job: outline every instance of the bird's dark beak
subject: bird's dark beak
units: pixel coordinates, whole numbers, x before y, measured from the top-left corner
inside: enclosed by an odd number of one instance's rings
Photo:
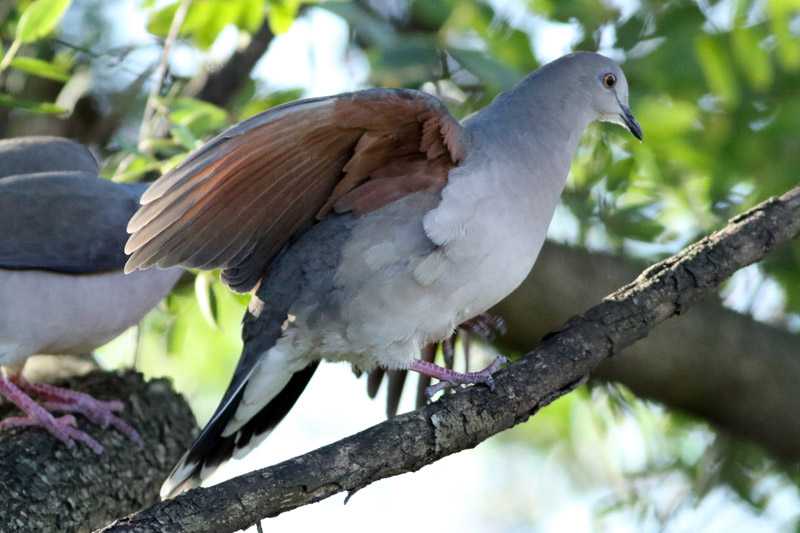
[[[640,125],[634,116],[632,112],[628,106],[622,105],[621,106],[623,113],[620,115],[626,125],[630,131],[638,140],[642,141],[643,137],[643,133]]]

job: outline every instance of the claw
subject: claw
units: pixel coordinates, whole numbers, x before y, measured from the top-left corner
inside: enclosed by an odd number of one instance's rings
[[[39,383],[30,383],[18,373],[6,379],[0,376],[0,394],[4,395],[26,413],[28,417],[9,418],[0,423],[0,429],[7,427],[23,427],[38,426],[43,428],[63,442],[71,449],[75,448],[75,440],[83,442],[96,453],[102,453],[104,449],[98,442],[82,431],[75,427],[75,418],[71,414],[56,419],[49,411],[56,411],[82,414],[92,422],[103,428],[111,426],[138,444],[143,443],[137,431],[112,413],[124,410],[123,402],[115,401],[107,402],[96,400],[87,394]],[[49,400],[40,406],[29,397],[33,395]]]
[[[74,416],[68,415],[56,418],[42,407],[37,404],[11,382],[0,376],[0,392],[30,416],[24,417],[11,417],[0,422],[0,430],[7,428],[20,427],[41,427],[57,438],[66,445],[69,450],[76,450],[75,440],[85,443],[93,451],[98,454],[102,453],[104,449],[102,445],[87,434],[75,427],[76,421]]]
[[[457,372],[450,369],[444,368],[422,360],[416,359],[413,361],[409,369],[440,380],[439,382],[426,388],[425,395],[429,401],[439,391],[449,388],[453,388],[465,384],[485,384],[492,392],[495,388],[495,384],[492,375],[500,365],[510,361],[505,355],[498,355],[488,367],[478,372],[466,373]]]
[[[506,325],[501,317],[485,313],[481,313],[459,325],[455,333],[440,343],[444,360],[444,364],[447,369],[453,370],[453,348],[457,340],[461,339],[465,360],[465,373],[469,374],[470,346],[470,335],[474,335],[489,339],[506,333]],[[431,377],[423,372],[420,376],[416,392],[416,406],[421,407],[438,391],[448,388],[454,388],[460,383],[451,383],[446,379],[430,387]],[[395,414],[403,386],[390,386],[387,396],[387,413],[390,418]],[[368,382],[368,393],[370,397],[374,397],[384,374],[384,370],[377,370],[372,373]],[[437,343],[433,343],[422,348],[420,358],[424,361],[433,363],[437,348]],[[493,381],[485,384],[493,390]],[[397,376],[395,380],[399,382],[401,377]],[[490,373],[499,365],[493,367]]]

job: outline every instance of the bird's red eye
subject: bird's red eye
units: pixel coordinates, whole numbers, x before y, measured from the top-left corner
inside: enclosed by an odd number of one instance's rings
[[[608,73],[604,75],[603,79],[603,83],[605,87],[609,88],[613,88],[615,85],[617,80],[615,75],[612,73]]]

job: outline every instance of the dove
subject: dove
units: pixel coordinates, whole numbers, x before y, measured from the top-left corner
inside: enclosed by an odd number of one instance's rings
[[[200,482],[230,457],[241,457],[261,441],[290,410],[322,360],[347,362],[361,372],[376,368],[412,370],[441,380],[427,391],[429,397],[439,389],[477,382],[493,387],[492,373],[506,360],[502,355],[480,372],[460,373],[418,358],[421,348],[449,337],[456,326],[484,312],[515,289],[530,271],[542,245],[582,134],[590,123],[600,120],[622,125],[641,141],[642,131],[628,105],[628,85],[622,70],[613,60],[592,52],[575,52],[543,66],[462,123],[456,120],[437,97],[409,89],[373,89],[288,103],[247,119],[208,142],[155,182],[142,196],[142,206],[129,223],[126,273],[154,266],[221,270],[221,280],[235,292],[253,292],[243,323],[243,350],[229,387],[213,416],[161,488],[166,498]]]
[[[75,427],[72,413],[56,418],[49,411],[80,413],[102,427],[112,426],[135,441],[140,443],[139,433],[114,414],[122,409],[123,403],[98,401],[86,394],[28,381],[21,374],[26,358],[36,354],[62,355],[87,353],[111,340],[136,323],[168,293],[181,274],[183,269],[157,270],[126,276],[123,272],[127,222],[138,207],[140,194],[148,187],[143,184],[124,185],[101,179],[97,163],[88,149],[70,140],[51,137],[27,137],[0,141],[0,363],[5,375],[0,375],[0,392],[29,416],[3,419],[0,427],[40,426],[73,449],[77,439],[99,453],[104,449],[95,439]],[[43,406],[36,403],[31,395],[47,400]]]

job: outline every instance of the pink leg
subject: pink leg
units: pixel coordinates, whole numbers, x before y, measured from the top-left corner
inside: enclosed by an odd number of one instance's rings
[[[73,427],[76,419],[70,414],[57,419],[52,416],[49,412],[35,402],[12,382],[0,375],[0,393],[30,416],[26,418],[20,417],[7,418],[0,423],[0,430],[9,427],[38,426],[43,428],[61,441],[70,449],[76,449],[75,440],[83,442],[96,453],[102,453],[103,448],[100,444],[85,433]]]
[[[470,334],[489,339],[506,333],[506,325],[501,317],[485,313],[481,313],[459,325],[455,333],[439,343],[433,343],[421,348],[421,361],[432,363],[436,354],[437,347],[441,344],[445,368],[453,370],[454,346],[456,339],[460,336],[464,350],[466,374],[459,374],[470,376],[479,375],[477,382],[486,383],[491,386],[491,375],[488,380],[484,377],[483,372],[490,374],[496,366],[481,372],[469,373],[470,345]],[[417,370],[421,374],[418,383],[416,394],[416,406],[421,407],[439,390],[457,385],[459,383],[450,384],[448,378],[443,378],[414,367],[414,363],[408,370]],[[387,398],[387,413],[394,417],[402,390],[401,386],[391,387]],[[371,373],[368,385],[368,392],[371,398],[375,395],[383,376],[383,370],[378,373]],[[429,386],[432,376],[444,380],[433,387]],[[435,369],[441,367],[432,365]],[[403,383],[397,378],[398,383]]]
[[[57,387],[47,384],[28,382],[19,372],[8,379],[27,394],[48,400],[43,406],[47,410],[82,414],[96,425],[105,429],[110,425],[138,444],[143,444],[137,431],[112,413],[123,410],[124,406],[122,402],[116,401],[107,402],[96,400],[87,394]]]
[[[491,375],[502,364],[510,361],[507,357],[500,355],[486,368],[478,372],[466,373],[458,372],[451,369],[441,367],[432,363],[419,359],[414,359],[408,369],[440,380],[439,382],[425,389],[425,394],[429,401],[435,393],[442,389],[454,387],[461,384],[468,384],[481,383],[486,385],[492,390],[494,390],[494,381]]]

